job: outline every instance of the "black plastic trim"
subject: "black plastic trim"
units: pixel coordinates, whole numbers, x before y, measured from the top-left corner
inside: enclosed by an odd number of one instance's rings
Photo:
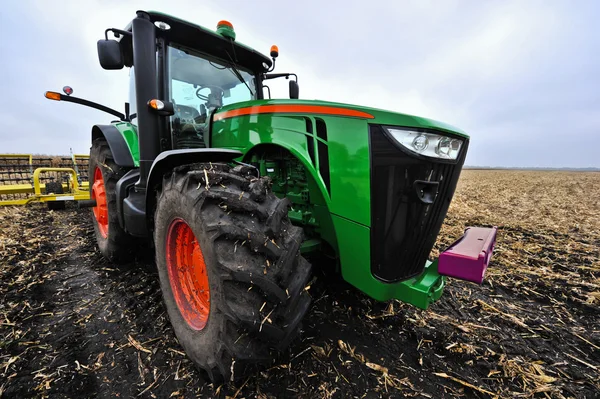
[[[328,192],[331,197],[330,170],[328,148],[328,144],[325,144],[323,141],[327,142],[327,128],[326,124],[324,120],[320,118],[315,118],[316,125],[317,137],[322,140],[317,140],[317,148],[319,160],[319,171]]]
[[[147,237],[149,234],[146,210],[146,196],[145,192],[138,190],[134,187],[129,192],[128,196],[123,200],[123,207],[124,229],[130,234],[137,237]]]
[[[125,223],[123,213],[123,200],[127,197],[130,186],[131,188],[136,183],[139,178],[140,170],[137,168],[129,171],[117,182],[116,187],[116,201],[117,212],[119,223],[122,228],[125,228]]]
[[[172,103],[172,99],[169,92],[170,82],[168,78],[169,74],[168,46],[164,39],[165,38],[157,37],[157,64],[158,86],[158,98]],[[160,152],[173,149],[171,126],[171,117],[164,117],[159,119],[160,126],[159,124]]]
[[[195,163],[210,162],[232,162],[235,158],[239,158],[243,155],[240,151],[224,149],[210,148],[202,148],[198,149],[183,149],[164,151],[158,155],[151,166],[147,181],[146,210],[151,211],[154,207],[156,200],[155,194],[157,186],[161,183],[163,175],[178,166]],[[147,217],[151,215],[146,214]]]
[[[313,124],[310,118],[306,117],[305,116],[306,130],[308,134],[306,137],[307,143],[307,150],[312,163],[316,166],[316,161],[314,145],[313,126]]]
[[[135,69],[135,77],[136,103],[138,123],[140,176],[136,185],[138,189],[145,190],[150,168],[154,160],[160,152],[160,121],[161,117],[151,112],[147,104],[149,100],[158,98],[156,46],[156,29],[148,14],[138,10],[136,18],[132,20],[133,47],[133,62]]]
[[[239,66],[247,68],[258,74],[264,73],[265,69],[263,63],[270,67],[273,65],[272,59],[248,47],[239,44],[214,32],[184,20],[171,16],[151,11],[143,13],[148,15],[152,23],[159,20],[165,22],[172,27],[168,31],[157,30],[157,34],[170,42],[174,42],[214,56],[226,61],[230,62],[230,56],[234,57],[235,63]]]
[[[133,158],[126,142],[122,135],[116,127],[112,125],[95,125],[92,129],[92,141],[99,138],[104,137],[109,145],[114,160],[117,165],[124,167],[129,167],[131,168],[135,167]]]
[[[208,130],[204,135],[204,141],[207,148],[210,148],[212,144],[212,137],[214,121],[214,117],[217,112],[218,112],[219,108],[216,108],[209,114],[208,119]]]
[[[327,130],[327,128],[324,120],[320,118],[315,118],[317,135],[319,138],[326,142],[328,141]]]
[[[374,277],[385,282],[395,282],[405,280],[422,273],[426,261],[438,235],[454,193],[467,152],[469,140],[464,138],[463,145],[456,162],[420,156],[402,148],[380,125],[369,124],[369,140],[371,163],[371,271]],[[434,130],[427,130],[439,134],[447,134]]]
[[[328,149],[328,145],[324,144],[322,141],[318,141],[317,145],[319,160],[319,171],[328,192],[331,197],[330,169]]]

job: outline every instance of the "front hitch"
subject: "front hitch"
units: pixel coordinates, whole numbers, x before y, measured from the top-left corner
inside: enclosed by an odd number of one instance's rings
[[[481,284],[492,255],[496,240],[497,227],[488,228],[476,227],[468,227],[462,237],[440,254],[439,258],[431,262],[427,262],[423,271],[420,275],[401,282],[395,287],[394,298],[403,302],[409,303],[421,309],[426,309],[441,297],[446,281],[446,276]]]

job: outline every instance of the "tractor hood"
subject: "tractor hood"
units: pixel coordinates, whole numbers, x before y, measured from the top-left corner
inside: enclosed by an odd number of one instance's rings
[[[333,102],[298,100],[259,100],[232,104],[215,111],[210,136],[210,147],[236,149],[244,153],[244,162],[259,163],[263,160],[261,174],[273,177],[279,187],[294,187],[288,198],[294,203],[295,220],[308,226],[317,218],[323,225],[336,226],[321,231],[331,232],[327,242],[340,248],[343,275],[346,280],[358,287],[369,285],[368,281],[397,284],[422,274],[450,204],[468,150],[469,140],[465,132],[446,124],[429,119],[377,109]],[[389,131],[389,127],[463,139],[455,158],[441,158],[404,149]],[[314,212],[303,213],[308,200],[317,205]],[[296,181],[304,181],[309,189],[299,189]],[[381,294],[378,299],[391,299],[395,294]],[[300,178],[295,177],[298,170],[304,171]],[[288,188],[279,194],[288,196]],[[292,159],[295,166],[286,163]]]
[[[456,134],[466,138],[470,137],[460,129],[445,123],[426,118],[379,109],[348,104],[315,100],[276,100],[256,100],[232,104],[219,109],[215,116],[215,120],[219,120],[237,116],[259,114],[268,114],[279,113],[308,115],[309,114],[316,114],[366,119],[371,123],[386,125],[418,128],[435,129]]]

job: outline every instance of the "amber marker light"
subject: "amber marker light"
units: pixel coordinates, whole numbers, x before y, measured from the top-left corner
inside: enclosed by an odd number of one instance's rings
[[[61,94],[57,92],[55,92],[47,91],[46,93],[45,91],[45,96],[47,99],[59,101],[61,100]]]
[[[148,105],[152,108],[156,110],[163,110],[165,106],[163,102],[157,99],[153,99],[149,101]]]

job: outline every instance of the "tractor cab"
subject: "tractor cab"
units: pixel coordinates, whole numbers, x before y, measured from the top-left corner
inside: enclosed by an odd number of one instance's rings
[[[210,121],[209,115],[217,109],[230,104],[262,98],[262,76],[274,65],[274,61],[235,41],[236,36],[232,24],[226,21],[219,21],[216,32],[203,28],[161,13],[150,12],[144,14],[159,29],[154,30],[155,38],[158,43],[155,62],[149,61],[156,65],[157,78],[154,82],[161,102],[172,104],[173,111],[168,124],[160,125],[161,150],[203,148],[207,146],[206,135]],[[134,65],[133,46],[133,24],[129,24],[124,31],[116,29],[108,29],[105,40],[99,42],[98,47],[100,62],[105,69],[119,69],[125,66],[130,67],[130,121],[137,131],[139,115],[137,111],[136,87],[139,65]],[[115,35],[116,40],[108,39],[109,30]]]

